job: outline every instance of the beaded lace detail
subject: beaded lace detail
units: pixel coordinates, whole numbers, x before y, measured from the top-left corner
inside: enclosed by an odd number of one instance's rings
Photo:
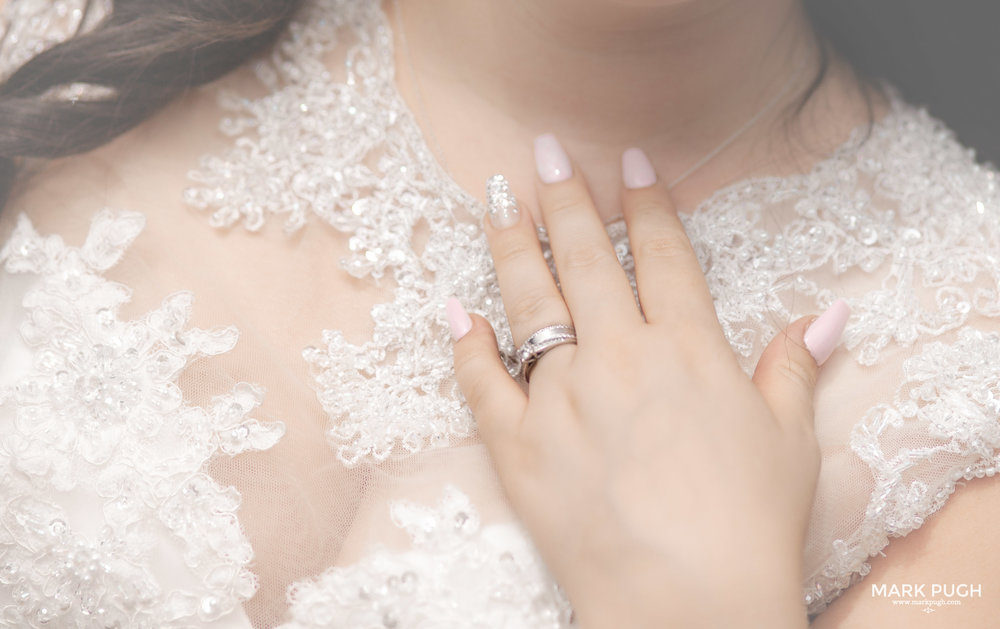
[[[955,344],[932,342],[925,345],[921,353],[906,360],[903,366],[905,377],[892,402],[874,406],[851,432],[851,449],[869,465],[876,480],[862,526],[851,541],[837,540],[834,544],[832,558],[807,589],[807,600],[815,605],[811,612],[821,611],[822,603],[868,574],[871,566],[866,562],[888,544],[890,536],[903,536],[922,525],[926,517],[939,509],[954,491],[957,482],[996,475],[1000,462],[1000,368],[1000,334],[963,327]],[[892,435],[912,423],[919,423],[934,440],[919,448],[892,447]],[[918,477],[915,471],[930,466],[949,471],[930,482]]]
[[[345,465],[448,444],[450,437],[467,435],[473,426],[465,408],[437,385],[451,373],[450,345],[440,305],[452,294],[493,322],[505,354],[514,351],[485,241],[476,222],[486,209],[461,189],[434,160],[395,85],[391,35],[377,2],[316,2],[289,41],[256,71],[272,94],[253,102],[228,95],[221,102],[233,112],[221,129],[239,139],[226,155],[209,157],[190,176],[199,184],[185,192],[188,203],[210,211],[213,226],[257,229],[270,217],[284,216],[287,232],[302,228],[310,214],[351,235],[351,254],[341,262],[355,278],[391,276],[397,286],[395,301],[373,307],[374,340],[356,347],[335,331],[323,332],[324,348],[309,347],[303,355],[314,368],[319,398],[331,418],[329,437]],[[891,111],[870,129],[859,128],[835,152],[804,175],[751,179],[723,188],[682,219],[706,274],[724,332],[750,374],[752,362],[783,322],[826,307],[842,296],[854,311],[842,341],[861,366],[879,365],[885,347],[906,347],[965,325],[970,315],[1000,316],[1000,265],[997,260],[998,202],[995,170],[979,166],[947,129],[924,111],[909,106],[890,88]],[[865,564],[863,560],[886,545],[886,534],[909,530],[888,528],[883,515],[892,495],[900,508],[900,493],[882,489],[875,494],[859,539],[835,541],[824,568],[804,585],[811,612],[818,613]],[[348,29],[358,41],[346,51],[346,80],[334,80],[318,59]],[[876,279],[869,288],[841,295],[818,275]],[[623,222],[608,226],[616,251],[630,275],[633,269]],[[914,517],[929,515],[943,502],[904,499]],[[423,221],[430,227],[430,238],[419,253],[410,245],[415,225]],[[966,451],[973,459],[990,455],[990,448]],[[897,490],[899,480],[891,476],[884,482]],[[953,490],[952,478],[941,485],[943,492]],[[971,380],[955,391],[970,393]],[[989,367],[979,365],[981,382]]]
[[[0,9],[0,32],[2,36],[0,48],[0,80],[4,79],[31,58],[58,43],[65,41],[78,32],[86,32],[95,26],[111,10],[111,0],[99,0],[89,3],[85,0],[5,0]],[[76,84],[74,93],[82,93],[82,86]]]
[[[271,447],[285,431],[281,424],[263,424],[247,416],[263,400],[261,389],[242,383],[204,408],[185,404],[176,381],[192,360],[229,351],[237,340],[236,328],[185,328],[191,314],[192,295],[183,291],[169,296],[141,320],[121,321],[116,311],[130,299],[131,290],[100,275],[115,265],[145,224],[143,214],[102,210],[94,218],[84,246],[68,248],[59,236],[41,237],[23,213],[0,255],[6,273],[38,275],[38,279],[22,300],[27,313],[20,329],[22,341],[33,350],[33,365],[12,384],[0,387],[0,482],[5,494],[0,530],[0,583],[10,590],[12,604],[4,606],[2,621],[12,626],[135,627],[186,627],[200,620],[213,620],[227,614],[256,590],[256,577],[246,568],[254,554],[236,519],[239,493],[217,483],[201,469],[211,456]],[[165,588],[150,565],[166,561],[155,548],[164,542],[177,545],[176,567],[191,576],[183,589]],[[62,500],[98,503],[97,521],[75,521]]]
[[[314,581],[298,583],[289,593],[292,621],[280,629],[319,629],[325,627],[480,627],[550,629],[574,627],[571,608],[560,588],[554,583],[519,525],[508,523],[481,527],[480,516],[464,492],[450,485],[444,489],[438,505],[432,508],[401,500],[389,503],[392,521],[412,538],[412,549],[401,553],[377,548],[355,565],[331,568]]]
[[[259,386],[242,384],[204,408],[185,404],[175,383],[196,356],[226,353],[236,341],[236,329],[186,329],[192,296],[177,292],[141,321],[119,321],[116,308],[129,299],[129,290],[100,276],[114,265],[143,226],[142,214],[99,212],[83,248],[68,248],[58,236],[40,237],[23,216],[0,256],[7,272],[37,274],[44,288],[29,292],[20,336],[33,353],[33,370],[0,391],[0,415],[12,418],[0,443],[0,469],[5,503],[0,530],[0,582],[14,593],[1,621],[27,626],[44,624],[182,626],[223,616],[254,592],[250,547],[235,517],[240,496],[202,472],[209,456],[271,447],[284,429],[248,417],[263,396]],[[1000,317],[1000,206],[994,169],[979,166],[940,123],[892,95],[891,111],[866,134],[863,128],[805,175],[751,179],[724,188],[682,219],[704,269],[725,334],[749,374],[756,355],[785,322],[845,298],[853,310],[842,343],[857,364],[875,369],[890,349],[912,348],[896,398],[858,417],[849,445],[877,479],[862,524],[852,537],[834,540],[819,570],[803,583],[810,612],[816,614],[868,569],[867,558],[938,510],[959,479],[994,473],[996,462],[998,336],[970,327],[970,317]],[[393,286],[393,300],[372,307],[372,340],[352,345],[338,330],[323,330],[320,343],[304,350],[320,403],[329,416],[328,438],[342,465],[353,466],[448,446],[474,432],[472,419],[452,381],[451,343],[442,305],[452,294],[494,323],[503,352],[514,352],[480,220],[486,210],[439,168],[395,86],[391,32],[376,0],[313,0],[255,73],[270,93],[254,100],[224,92],[222,130],[234,139],[229,152],[203,158],[183,196],[190,205],[208,211],[212,227],[256,230],[279,217],[290,234],[314,219],[350,235],[350,254],[340,262],[352,276]],[[335,567],[290,589],[290,627],[324,626],[346,619],[361,626],[418,626],[442,619],[481,618],[483,626],[569,626],[568,608],[519,527],[512,524],[482,526],[469,497],[451,486],[436,507],[393,502],[393,520],[413,538],[409,551],[377,549],[354,565]],[[165,536],[185,549],[176,557],[193,575],[182,591],[160,584],[149,549]],[[86,534],[51,497],[55,491],[78,492],[102,503],[100,534]],[[886,446],[894,431],[917,427],[937,444],[919,452]],[[623,224],[607,228],[624,267],[634,271]],[[933,484],[913,476],[947,456],[956,463]],[[324,64],[325,53],[344,46],[343,80]],[[8,0],[9,7],[70,6],[60,1]],[[423,227],[429,238],[416,248],[413,234]]]
[[[442,187],[443,173],[433,168],[429,151],[417,143],[418,133],[392,83],[392,50],[390,34],[377,3],[324,0],[313,5],[293,27],[287,45],[276,47],[272,62],[258,65],[255,72],[272,94],[252,101],[224,93],[221,104],[234,112],[222,122],[222,130],[238,138],[235,147],[223,157],[208,156],[190,177],[202,185],[186,190],[185,199],[199,209],[212,208],[210,224],[225,228],[241,221],[245,229],[258,230],[266,218],[283,216],[288,233],[302,228],[309,212],[350,235],[351,255],[341,262],[352,276],[378,280],[391,273],[399,299],[373,308],[373,341],[353,346],[336,330],[323,331],[323,347],[309,347],[303,354],[313,369],[321,402],[331,419],[329,437],[341,461],[350,466],[365,458],[382,461],[396,451],[413,452],[447,445],[451,437],[465,437],[472,431],[472,418],[455,389],[441,390],[440,384],[452,372],[451,341],[445,330],[443,303],[454,292],[481,306],[502,331],[502,311],[489,268],[468,262],[489,257],[479,226],[454,220],[459,207],[480,218],[484,208],[456,187]],[[335,45],[348,27],[359,40],[346,55],[346,81],[335,82],[320,61],[321,53]],[[421,223],[429,227],[429,239],[421,252],[413,250],[413,233]]]

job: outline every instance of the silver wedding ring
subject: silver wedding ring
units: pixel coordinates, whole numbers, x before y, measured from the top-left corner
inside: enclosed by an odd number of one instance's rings
[[[544,327],[532,333],[518,349],[516,355],[518,362],[518,371],[515,375],[523,374],[525,382],[529,381],[531,372],[537,362],[546,352],[559,345],[567,343],[576,344],[577,340],[575,329],[569,325],[558,324]]]

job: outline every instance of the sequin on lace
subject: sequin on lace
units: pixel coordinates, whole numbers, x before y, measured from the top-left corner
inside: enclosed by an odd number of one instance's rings
[[[3,606],[2,623],[22,627],[179,627],[223,617],[256,591],[256,578],[247,568],[253,554],[235,516],[240,499],[235,489],[220,486],[201,469],[210,456],[271,447],[284,432],[283,424],[263,424],[247,416],[262,400],[263,390],[242,383],[204,408],[186,404],[175,381],[191,360],[230,351],[238,338],[236,328],[189,329],[192,294],[178,291],[140,320],[120,321],[116,312],[130,298],[131,290],[100,275],[115,265],[146,223],[142,214],[104,210],[96,214],[83,247],[67,247],[59,236],[41,237],[23,213],[0,255],[6,273],[30,273],[39,277],[22,299],[26,314],[20,329],[22,342],[33,350],[33,363],[13,384],[0,388],[0,481],[5,499],[0,515],[0,581],[12,594],[12,604]],[[102,506],[93,512],[98,521],[74,521],[61,500],[89,501]],[[190,576],[183,589],[165,588],[151,568],[151,564]],[[178,551],[170,560],[155,547],[167,542]]]
[[[23,216],[0,256],[7,272],[36,274],[42,284],[26,296],[22,340],[33,352],[32,370],[0,390],[0,475],[5,503],[0,514],[0,581],[12,594],[1,621],[21,626],[186,626],[225,615],[254,592],[250,548],[235,517],[239,496],[201,471],[208,456],[270,447],[283,428],[248,418],[263,392],[245,383],[203,408],[185,405],[175,380],[192,358],[228,351],[236,340],[236,329],[186,330],[192,296],[177,292],[141,321],[119,321],[117,311],[130,291],[103,278],[143,227],[141,214],[104,211],[96,216],[85,246],[70,249],[57,236],[41,237]],[[850,443],[877,480],[861,529],[852,538],[834,540],[820,570],[802,584],[810,613],[818,613],[845,587],[868,572],[867,558],[940,507],[959,479],[995,473],[998,336],[966,327],[971,314],[1000,318],[1000,209],[995,170],[977,165],[946,128],[893,93],[891,112],[870,130],[858,129],[842,147],[803,176],[751,179],[723,188],[683,219],[711,289],[721,324],[744,369],[784,322],[846,298],[852,308],[843,345],[860,365],[877,366],[888,347],[914,348],[896,399],[859,418]],[[202,159],[183,198],[208,213],[211,226],[259,230],[266,220],[282,219],[289,234],[315,219],[350,235],[350,253],[341,263],[353,277],[394,283],[394,300],[373,307],[374,334],[368,343],[352,345],[336,330],[323,330],[321,343],[305,349],[320,402],[330,417],[328,437],[342,464],[353,465],[445,446],[475,430],[457,389],[441,387],[452,374],[451,344],[442,305],[452,295],[493,322],[504,352],[514,352],[485,240],[477,223],[486,209],[439,168],[395,86],[391,32],[376,0],[313,0],[255,73],[270,93],[259,99],[224,92],[222,131],[234,138],[231,151]],[[569,609],[515,525],[481,526],[469,497],[450,487],[437,508],[394,502],[392,516],[414,539],[408,552],[378,549],[355,565],[335,568],[291,588],[291,627],[325,626],[344,618],[359,626],[412,627],[418,610],[429,619],[483,617],[489,626],[567,626]],[[76,29],[83,0],[7,0],[2,16],[17,19],[0,55],[0,76]],[[161,585],[149,556],[151,544],[166,537],[184,549],[175,557],[192,575],[182,591]],[[97,534],[85,533],[52,498],[56,491],[76,492],[102,504]],[[940,444],[924,454],[886,451],[881,438],[916,421]],[[946,453],[966,461],[932,486],[907,475]],[[616,251],[631,277],[633,266],[622,222],[608,227]],[[348,40],[341,81],[324,64],[322,55]],[[418,252],[411,241],[419,224],[430,237]],[[951,345],[932,340],[948,331],[959,335]]]
[[[221,103],[234,113],[222,123],[222,130],[238,138],[235,147],[223,157],[208,156],[190,177],[201,184],[185,191],[185,199],[197,208],[211,208],[210,223],[228,227],[239,221],[249,230],[259,229],[266,217],[284,217],[286,232],[302,228],[308,211],[349,234],[351,255],[341,262],[352,276],[379,279],[391,272],[400,300],[376,306],[371,313],[375,326],[373,340],[360,346],[349,344],[338,330],[323,331],[323,345],[303,351],[315,377],[320,401],[331,419],[328,435],[342,462],[351,466],[363,459],[383,460],[395,451],[412,452],[448,445],[450,438],[470,435],[473,420],[454,389],[442,391],[441,382],[452,372],[450,337],[439,334],[444,325],[443,303],[453,292],[486,308],[494,321],[503,320],[490,269],[467,261],[489,258],[478,225],[455,222],[453,209],[473,208],[478,218],[482,212],[475,200],[456,188],[441,190],[442,173],[433,170],[427,147],[416,148],[417,129],[409,119],[392,83],[391,37],[377,3],[324,0],[315,4],[292,28],[292,38],[276,48],[271,62],[258,65],[255,71],[272,94],[253,101],[224,93]],[[334,82],[320,60],[321,53],[337,43],[341,29],[354,26],[359,41],[347,54],[345,83]],[[413,230],[421,221],[429,227],[430,239],[419,254],[412,246]]]
[[[206,157],[190,177],[196,184],[184,193],[189,204],[210,212],[211,225],[256,230],[269,218],[284,217],[286,232],[300,229],[311,216],[349,234],[351,254],[340,262],[351,275],[376,281],[390,274],[398,287],[393,301],[372,308],[375,331],[371,342],[352,346],[337,331],[323,331],[323,347],[308,347],[303,355],[313,368],[319,398],[330,417],[329,438],[344,465],[448,445],[451,437],[468,435],[474,424],[453,390],[442,391],[439,384],[451,375],[450,343],[441,305],[451,294],[493,322],[503,353],[514,352],[485,240],[477,224],[461,218],[481,219],[486,209],[463,190],[436,164],[407,106],[395,88],[391,33],[378,3],[324,0],[314,3],[270,61],[255,68],[271,94],[255,101],[224,94],[221,103],[232,112],[221,128],[237,140],[229,153]],[[827,308],[838,296],[847,300],[853,311],[842,342],[861,366],[876,366],[889,345],[904,347],[964,326],[972,313],[1000,317],[1000,265],[997,258],[1000,211],[995,170],[977,165],[946,128],[922,110],[906,105],[890,87],[891,111],[870,129],[860,127],[833,154],[802,175],[751,179],[723,188],[682,219],[706,274],[724,332],[748,375],[755,367],[749,360],[791,319]],[[803,585],[811,613],[820,612],[854,573],[863,575],[867,565],[853,559],[884,547],[886,529],[866,531],[867,541],[835,540],[822,572]],[[319,59],[347,31],[358,41],[345,52],[345,81],[334,80]],[[875,278],[868,288],[846,295],[817,278],[830,275]],[[623,222],[608,226],[613,244],[634,285],[633,266]],[[427,223],[431,238],[419,253],[410,244],[415,224]],[[921,501],[912,508],[926,515],[939,504]],[[887,494],[874,496],[875,510],[883,509]]]
[[[88,4],[87,0],[6,0],[0,6],[0,33],[4,33],[0,50],[0,80],[5,79],[30,58],[79,32],[88,32],[111,10],[111,0],[99,0]],[[80,90],[80,85],[73,89]]]
[[[881,404],[871,409],[851,432],[851,447],[870,467],[876,481],[862,524],[851,541],[839,540],[835,543],[831,560],[806,591],[814,603],[810,611],[818,614],[832,595],[850,586],[869,572],[868,558],[881,551],[893,536],[902,536],[921,526],[926,517],[939,509],[961,480],[994,476],[1000,463],[1000,373],[1000,335],[963,327],[955,343],[928,342],[919,354],[906,360],[903,366],[905,376],[892,404]],[[885,442],[893,433],[917,422],[936,442],[919,448],[887,448]],[[914,471],[928,466],[948,470],[931,484],[914,476]]]
[[[389,503],[392,521],[412,538],[412,549],[401,553],[375,548],[359,562],[348,567],[332,567],[315,580],[296,584],[289,593],[292,621],[280,629],[318,629],[331,626],[396,628],[428,626],[449,627],[482,627],[540,629],[567,629],[575,626],[568,600],[552,579],[523,532],[515,523],[481,526],[480,517],[465,493],[450,485],[445,487],[438,505],[432,508],[402,500]]]

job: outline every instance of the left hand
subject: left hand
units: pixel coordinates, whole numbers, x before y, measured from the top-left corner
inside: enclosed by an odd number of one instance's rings
[[[583,627],[654,627],[733,623],[727,626],[806,627],[801,590],[801,554],[820,465],[819,448],[813,432],[813,392],[819,368],[802,337],[815,316],[796,320],[767,346],[752,380],[742,371],[720,326],[700,265],[662,183],[622,190],[622,205],[634,258],[641,312],[575,163],[570,177],[550,184],[537,180],[538,198],[561,283],[561,293],[544,261],[531,216],[520,210],[505,227],[485,226],[515,343],[519,346],[535,330],[556,323],[573,323],[579,340],[553,348],[536,365],[526,392],[501,363],[493,330],[483,317],[468,317],[454,300],[448,305],[454,335],[456,375],[507,495],[557,581],[566,590]],[[812,344],[832,347],[844,324],[842,310],[819,327]]]

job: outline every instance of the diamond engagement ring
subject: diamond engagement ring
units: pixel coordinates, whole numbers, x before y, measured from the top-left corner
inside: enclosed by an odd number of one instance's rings
[[[531,372],[534,366],[545,353],[556,346],[566,343],[576,344],[577,339],[573,326],[560,324],[547,326],[532,333],[518,349],[516,354],[518,361],[518,374],[523,374],[526,384],[529,380]]]

